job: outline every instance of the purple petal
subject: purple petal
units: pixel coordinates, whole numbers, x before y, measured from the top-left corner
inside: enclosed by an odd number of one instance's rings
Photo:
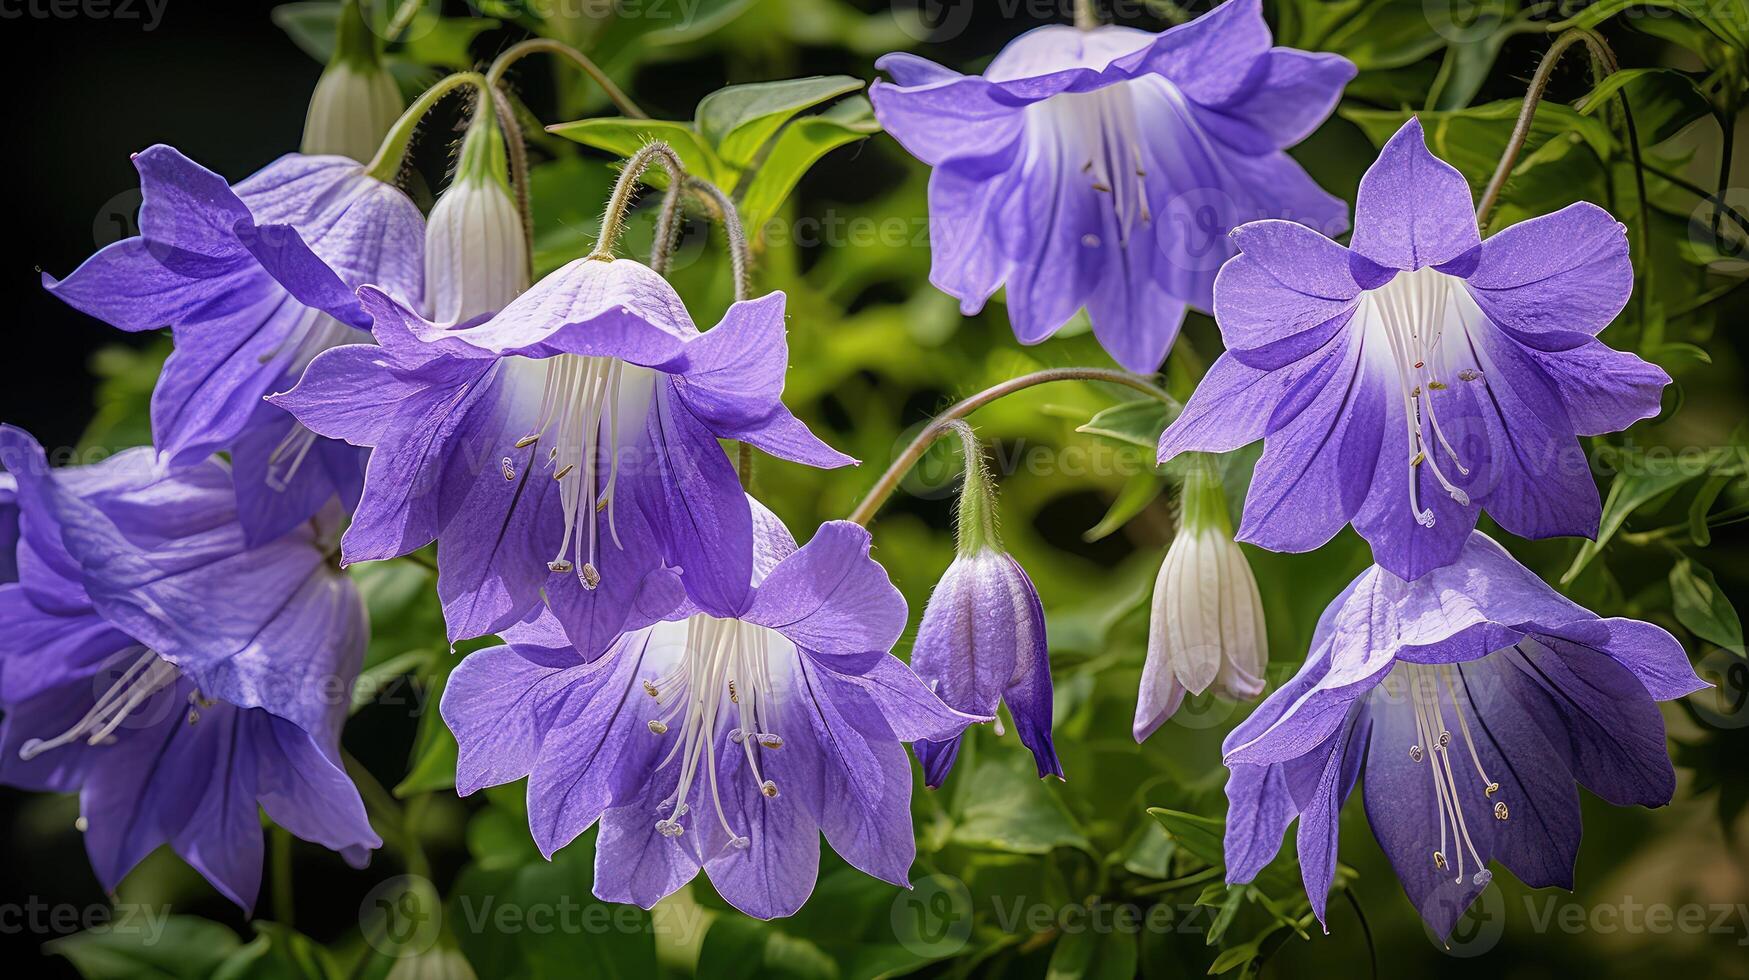
[[[1494,322],[1520,336],[1533,347],[1551,351],[1569,348],[1602,331],[1625,306],[1634,286],[1625,227],[1602,208],[1581,201],[1555,213],[1526,220],[1501,231],[1482,244],[1478,265],[1466,278],[1471,295]]]
[[[871,538],[867,530],[848,521],[825,522],[807,544],[778,564],[757,589],[743,620],[775,629],[828,665],[837,657],[858,657],[889,652],[905,627],[906,603],[883,569],[870,555]]]
[[[1470,191],[1460,172],[1428,152],[1419,118],[1411,118],[1381,149],[1379,157],[1360,180],[1351,249],[1380,265],[1404,271],[1446,263],[1481,244]]]
[[[857,462],[823,443],[789,412],[781,397],[789,358],[784,329],[784,293],[775,292],[759,299],[733,304],[716,327],[688,345],[688,368],[676,381],[675,390],[690,411],[719,437],[747,442],[783,459],[828,469]]]
[[[1625,430],[1636,421],[1655,417],[1660,413],[1662,393],[1672,380],[1660,366],[1646,362],[1633,353],[1617,351],[1597,340],[1588,340],[1575,347],[1553,353],[1526,347],[1525,352],[1557,389],[1576,435],[1600,435]]]

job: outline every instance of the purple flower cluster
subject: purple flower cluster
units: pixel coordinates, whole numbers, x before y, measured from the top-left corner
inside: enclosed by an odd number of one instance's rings
[[[1060,776],[1045,610],[1031,578],[996,542],[993,494],[969,429],[960,548],[925,609],[910,664],[894,657],[908,606],[872,553],[864,527],[828,522],[800,545],[778,517],[747,495],[722,442],[822,469],[856,462],[823,443],[783,403],[789,358],[782,292],[738,302],[700,331],[675,288],[646,264],[610,256],[611,244],[530,284],[512,195],[499,181],[504,149],[480,116],[464,147],[464,196],[440,200],[428,232],[405,193],[347,157],[290,154],[234,186],[177,152],[157,145],[135,156],[144,199],[140,235],[99,251],[64,280],[43,277],[55,296],[126,331],[170,329],[176,345],[151,398],[154,447],[52,471],[33,438],[0,425],[0,782],[78,795],[90,863],[106,888],[166,843],[245,911],[261,877],[261,812],[297,836],[361,862],[380,841],[342,764],[339,741],[369,626],[362,601],[342,567],[436,548],[437,587],[450,640],[502,640],[463,659],[440,704],[459,746],[457,791],[526,780],[530,833],[547,856],[597,827],[595,894],[649,908],[703,872],[728,902],[762,918],[794,913],[812,893],[822,836],[849,865],[906,886],[916,849],[911,821],[911,742],[930,788],[953,768],[969,725],[997,721],[1004,707],[1041,776]],[[1304,662],[1227,740],[1226,876],[1250,882],[1297,820],[1298,863],[1320,919],[1334,878],[1339,808],[1363,777],[1367,817],[1410,896],[1431,928],[1446,935],[1500,863],[1532,886],[1569,885],[1580,831],[1576,784],[1615,804],[1661,805],[1675,785],[1657,704],[1701,687],[1677,641],[1655,625],[1598,616],[1561,597],[1475,528],[1482,511],[1517,536],[1596,535],[1601,504],[1578,437],[1613,433],[1657,412],[1668,377],[1597,339],[1634,288],[1623,226],[1588,203],[1523,222],[1483,240],[1464,178],[1429,152],[1412,118],[1386,145],[1360,185],[1347,246],[1347,209],[1285,154],[1332,111],[1354,65],[1335,56],[1274,47],[1258,0],[1239,0],[1159,35],[1119,27],[1038,29],[1013,41],[980,77],[890,54],[880,67],[894,79],[874,85],[875,112],[894,137],[931,167],[932,279],[971,315],[1001,288],[1018,338],[1038,343],[1085,310],[1104,349],[1128,369],[1153,372],[1169,352],[1187,307],[1213,310],[1226,347],[1159,444],[1160,461],[1264,441],[1237,538],[1274,551],[1311,551],[1351,524],[1373,547],[1375,564],[1334,600]],[[1155,588],[1153,633],[1133,734],[1147,738],[1191,695],[1259,696],[1268,654],[1261,596],[1235,541],[1222,485],[1210,463]]]

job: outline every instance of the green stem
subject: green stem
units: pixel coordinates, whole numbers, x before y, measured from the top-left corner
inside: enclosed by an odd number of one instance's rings
[[[271,849],[272,907],[275,921],[289,927],[294,925],[294,885],[292,865],[292,836],[283,828],[276,825],[271,828],[270,839]]]
[[[524,238],[528,280],[533,280],[534,251],[531,202],[528,181],[528,159],[526,142],[513,105],[503,86],[494,83],[490,87],[493,111],[503,136],[512,189]]]
[[[946,423],[946,428],[960,438],[964,460],[964,475],[959,501],[956,532],[958,554],[965,555],[999,548],[994,491],[982,447],[971,426],[963,420],[953,419]]]
[[[1146,379],[1123,371],[1103,368],[1072,367],[1039,370],[998,384],[959,401],[933,419],[895,459],[848,518],[852,522],[866,526],[878,510],[897,488],[906,472],[920,459],[936,439],[950,431],[949,423],[1010,394],[1038,385],[1062,381],[1099,381],[1130,387],[1175,408],[1178,404],[1168,393]]]
[[[410,143],[424,116],[442,99],[462,86],[471,86],[483,95],[487,90],[485,77],[475,72],[463,72],[450,75],[431,86],[413,102],[391,128],[373,159],[364,166],[366,175],[386,183],[392,183],[399,174]]]
[[[391,42],[396,41],[403,32],[407,29],[424,5],[425,0],[403,0],[387,26],[386,39]]]
[[[1092,30],[1102,26],[1103,22],[1098,9],[1097,0],[1076,0],[1075,7],[1075,25],[1082,30]]]
[[[495,85],[501,81],[511,65],[526,55],[539,52],[557,54],[573,62],[592,79],[623,114],[631,118],[648,119],[649,115],[622,91],[601,68],[575,48],[562,42],[547,38],[535,38],[520,42],[507,49],[496,58],[488,70],[487,78]]]
[[[1379,977],[1377,953],[1373,934],[1364,911],[1351,887],[1344,887],[1343,892],[1356,915],[1360,925],[1363,937],[1368,949],[1370,969],[1370,976],[1375,980]]]
[[[1223,870],[1218,867],[1211,867],[1192,874],[1169,880],[1138,887],[1130,891],[1136,896],[1151,895],[1180,890],[1203,884],[1219,877]]]
[[[1518,118],[1495,171],[1485,189],[1477,207],[1477,222],[1479,228],[1485,229],[1492,211],[1529,135],[1536,111],[1545,93],[1550,77],[1562,54],[1574,44],[1589,41],[1588,32],[1577,28],[1566,31],[1557,37],[1537,67],[1528,86]]]
[[[750,247],[738,210],[730,198],[716,185],[701,178],[689,176],[685,182],[686,190],[713,205],[719,222],[724,230],[731,256],[735,301],[740,302],[749,299],[751,295]]]
[[[588,257],[598,261],[612,261],[632,199],[644,175],[651,165],[661,165],[668,175],[671,188],[685,190],[688,175],[681,160],[666,142],[653,140],[628,159],[611,195],[603,217],[600,234],[595,248]]]

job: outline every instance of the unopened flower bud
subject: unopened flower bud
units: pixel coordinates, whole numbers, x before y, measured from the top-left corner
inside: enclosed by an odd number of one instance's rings
[[[426,243],[426,314],[437,323],[460,323],[500,310],[529,286],[527,240],[506,177],[507,164],[504,141],[489,103],[480,105],[464,139],[455,176],[434,207],[428,219]]]
[[[1198,456],[1184,479],[1180,525],[1157,578],[1152,599],[1147,651],[1132,733],[1138,742],[1145,740],[1177,711],[1187,691],[1197,696],[1210,689],[1231,700],[1251,700],[1261,695],[1267,654],[1265,619],[1258,587],[1247,561],[1234,540],[1221,481],[1211,460]]]
[[[320,77],[309,104],[301,147],[304,154],[318,155],[335,154],[366,162],[374,157],[382,141],[406,106],[394,77],[382,66],[374,36],[370,31],[356,2],[347,2],[340,13],[335,52]]]
[[[964,423],[953,424],[966,450],[966,477],[961,493],[958,527],[958,554],[932,592],[914,645],[911,667],[945,704],[971,716],[992,717],[1006,703],[1022,744],[1032,751],[1039,776],[1064,776],[1052,742],[1053,691],[1042,604],[1033,583],[1015,559],[1002,550],[995,526],[995,497],[978,442]],[[954,764],[962,736],[943,741],[920,740],[913,743],[929,787],[939,787]]]

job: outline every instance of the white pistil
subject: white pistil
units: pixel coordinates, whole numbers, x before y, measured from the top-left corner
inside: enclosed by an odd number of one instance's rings
[[[144,651],[135,659],[115,682],[97,698],[92,708],[71,727],[61,734],[48,739],[29,739],[20,746],[19,758],[27,762],[47,751],[81,740],[92,746],[104,744],[132,713],[154,695],[174,683],[180,674],[176,668],[150,651]]]
[[[1484,804],[1500,789],[1499,784],[1488,777],[1481,762],[1463,705],[1469,698],[1460,672],[1454,672],[1449,665],[1428,666],[1403,664],[1416,724],[1416,743],[1410,747],[1410,758],[1418,764],[1424,757],[1422,745],[1429,746],[1425,755],[1431,764],[1440,837],[1439,847],[1433,854],[1433,864],[1441,871],[1451,869],[1445,852],[1448,842],[1458,847],[1455,883],[1464,881],[1466,852],[1477,868],[1470,881],[1482,885],[1492,878],[1467,826],[1462,799],[1450,757],[1451,731],[1446,727],[1440,687],[1442,680],[1461,734],[1481,784]],[[1509,812],[1504,801],[1496,801],[1491,809],[1495,819],[1505,821]]]
[[[643,681],[643,689],[657,705],[658,716],[647,723],[651,732],[662,737],[678,726],[679,736],[657,768],[680,765],[675,792],[658,806],[658,812],[673,814],[657,821],[656,830],[668,837],[679,837],[686,831],[680,819],[690,810],[685,801],[692,795],[695,782],[702,784],[731,847],[746,848],[750,842],[732,826],[723,804],[717,753],[719,734],[741,750],[751,778],[767,799],[778,797],[780,788],[760,771],[760,751],[777,751],[784,740],[770,728],[775,691],[770,670],[770,631],[761,627],[699,614],[686,621],[687,634],[680,662],[662,678]]]

